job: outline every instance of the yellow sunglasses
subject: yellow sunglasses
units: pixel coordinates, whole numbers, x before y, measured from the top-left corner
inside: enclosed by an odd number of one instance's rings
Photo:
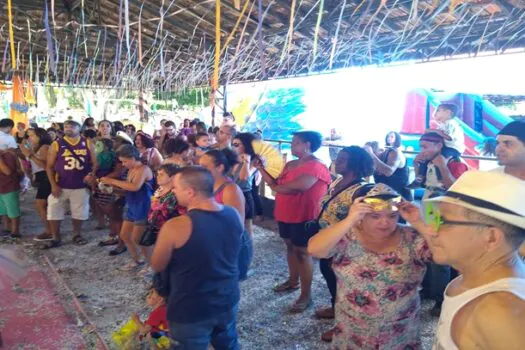
[[[402,202],[402,197],[400,196],[388,199],[383,199],[375,197],[367,198],[366,198],[362,201],[372,207],[374,211],[379,211],[388,210],[397,211],[399,210],[398,205],[398,204]]]

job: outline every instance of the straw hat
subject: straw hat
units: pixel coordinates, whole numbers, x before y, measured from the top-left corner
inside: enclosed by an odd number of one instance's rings
[[[525,182],[515,177],[503,173],[491,172],[469,171],[465,173],[441,196],[425,200],[424,202],[439,202],[453,204],[466,208],[520,228],[525,228],[525,205],[522,204],[525,197]]]
[[[130,136],[123,131],[118,131],[116,135],[116,137],[122,138],[123,139],[128,142],[132,145],[134,144],[133,140],[130,137]]]

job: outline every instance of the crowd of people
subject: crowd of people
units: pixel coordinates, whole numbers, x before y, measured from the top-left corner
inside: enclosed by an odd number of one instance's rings
[[[488,172],[472,171],[462,157],[462,135],[457,126],[455,105],[445,104],[437,108],[435,125],[420,137],[420,152],[414,160],[416,180],[410,184],[408,160],[401,150],[401,136],[395,132],[387,133],[384,149],[375,144],[345,147],[333,155],[332,173],[314,154],[324,144],[320,134],[313,131],[294,132],[290,150],[294,157],[277,177],[266,170],[265,159],[255,153],[253,145],[262,135],[238,132],[229,118],[218,128],[208,128],[200,120],[186,120],[178,128],[173,121],[163,120],[158,131],[151,136],[130,125],[85,119],[84,124],[71,120],[46,130],[33,125],[29,130],[6,119],[0,121],[0,211],[4,230],[14,238],[21,238],[19,194],[27,177],[36,189],[35,207],[42,221],[43,232],[33,238],[43,250],[62,246],[60,224],[69,210],[73,224],[72,244],[83,245],[89,242],[82,234],[82,224],[93,214],[100,230],[108,228],[108,235],[98,245],[115,247],[108,253],[114,257],[128,251],[130,260],[120,264],[121,270],[151,277],[153,291],[148,302],[156,314],[143,323],[134,315],[142,334],[152,339],[168,335],[175,349],[239,349],[236,322],[240,296],[239,282],[249,278],[253,249],[253,222],[263,217],[259,186],[264,181],[275,194],[274,217],[285,246],[289,277],[272,289],[277,293],[300,292],[288,312],[303,313],[312,305],[313,258],[319,258],[319,266],[331,296],[327,306],[314,311],[317,318],[334,319],[334,327],[319,335],[335,349],[421,349],[419,322],[422,297],[436,301],[431,313],[440,318],[434,349],[522,349],[525,345],[525,266],[520,256],[520,247],[525,240],[525,208],[520,201],[525,195],[525,122],[511,122],[498,133],[495,153],[500,167]],[[412,188],[424,188],[422,209],[414,203]]]

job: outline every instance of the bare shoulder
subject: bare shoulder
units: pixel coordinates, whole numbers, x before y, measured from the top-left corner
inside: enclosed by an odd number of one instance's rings
[[[525,301],[514,294],[507,292],[495,292],[483,296],[472,312],[472,318],[473,324],[476,330],[482,337],[485,343],[485,348],[498,349],[521,349],[525,348],[525,333],[523,329],[525,325]]]
[[[169,220],[163,225],[159,233],[160,237],[160,241],[165,243],[170,242],[169,244],[175,248],[179,248],[183,246],[188,240],[191,234],[192,229],[192,225],[191,220],[188,215],[181,215],[183,216],[176,217]]]

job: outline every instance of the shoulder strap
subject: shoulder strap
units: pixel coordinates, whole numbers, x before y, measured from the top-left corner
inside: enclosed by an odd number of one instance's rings
[[[233,182],[227,181],[220,186],[219,187],[215,192],[214,190],[213,196],[215,196],[219,193],[223,191],[225,187],[229,185],[229,184]]]
[[[354,181],[350,183],[346,186],[335,193],[325,202],[318,216],[317,220],[319,220],[322,216],[324,212],[328,207],[329,203],[334,199],[341,193],[348,189],[349,188],[358,184],[363,185],[367,183],[362,179],[357,180],[359,181]]]
[[[63,144],[77,161],[79,162],[80,166],[84,166],[85,162],[85,159],[82,158],[76,154],[69,143],[65,139],[61,139]],[[81,136],[79,143],[84,141],[84,140]]]

